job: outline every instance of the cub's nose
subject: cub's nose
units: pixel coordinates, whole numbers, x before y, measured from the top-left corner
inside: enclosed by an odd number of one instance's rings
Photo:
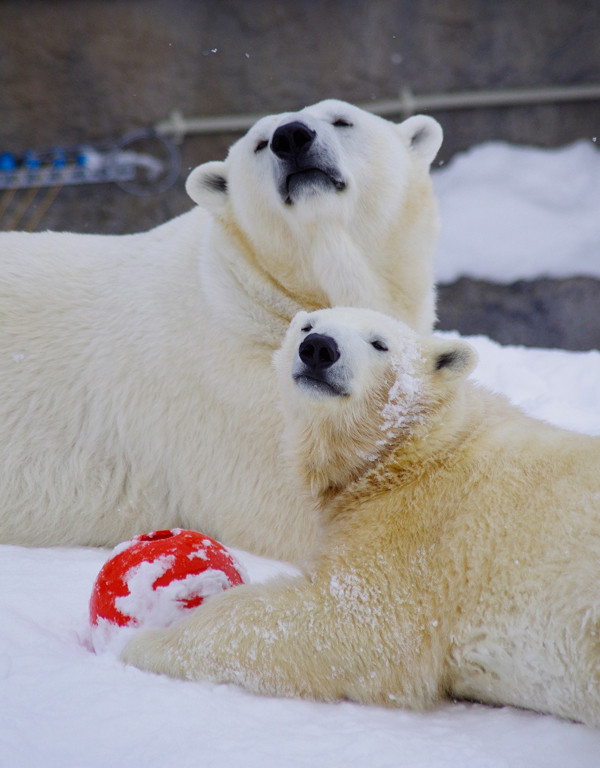
[[[273,135],[270,146],[275,155],[281,159],[289,159],[297,157],[301,155],[308,150],[316,137],[316,133],[303,123],[299,121],[292,121],[277,128]]]
[[[340,358],[340,354],[337,343],[332,337],[326,335],[315,333],[311,333],[301,343],[298,350],[300,359],[309,368],[314,371],[321,371],[331,366]]]

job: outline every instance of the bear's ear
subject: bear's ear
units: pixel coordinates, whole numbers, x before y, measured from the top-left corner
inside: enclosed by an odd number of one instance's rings
[[[223,212],[228,196],[228,185],[226,164],[222,161],[212,161],[199,166],[191,172],[186,181],[186,191],[195,203],[215,214]]]
[[[477,352],[468,344],[460,340],[444,340],[436,338],[430,343],[429,358],[433,375],[442,376],[447,380],[464,379],[469,375],[477,363]]]
[[[425,115],[416,115],[407,119],[398,125],[398,127],[408,143],[411,150],[421,157],[426,164],[429,166],[437,154],[442,143],[443,137],[443,132],[439,123],[432,117]]]

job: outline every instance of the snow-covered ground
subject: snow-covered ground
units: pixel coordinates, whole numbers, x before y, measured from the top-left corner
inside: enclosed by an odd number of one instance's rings
[[[274,768],[358,766],[409,768],[589,768],[600,766],[600,731],[535,713],[454,702],[424,714],[365,707],[349,703],[325,704],[254,697],[235,687],[188,683],[155,676],[122,666],[112,654],[95,655],[91,650],[87,613],[92,584],[109,552],[84,548],[35,550],[0,546],[0,766],[8,768],[79,768],[132,767]],[[442,210],[443,230],[436,274],[444,282],[464,274],[506,282],[538,275],[600,274],[600,152],[590,140],[552,151],[493,144],[476,147],[434,173]],[[600,435],[600,351],[582,353],[503,347],[483,337],[470,338],[481,357],[475,376],[488,386],[505,393],[531,413],[566,427]],[[276,576],[285,567],[236,551],[254,581]]]

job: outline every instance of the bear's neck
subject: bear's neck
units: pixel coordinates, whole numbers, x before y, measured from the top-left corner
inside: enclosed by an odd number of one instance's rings
[[[333,418],[301,427],[295,435],[295,453],[302,458],[297,469],[302,481],[309,488],[323,515],[323,522],[345,511],[344,501],[356,495],[375,494],[417,482],[427,474],[442,469],[447,470],[461,459],[468,444],[477,439],[489,410],[488,394],[466,382],[449,400],[431,404],[430,409],[408,427],[391,434],[388,429],[383,429],[381,419],[374,416],[374,412],[358,414],[353,423],[335,424]],[[468,409],[462,404],[465,399],[469,400]]]
[[[369,403],[359,402],[345,409],[332,408],[329,402],[311,404],[306,412],[290,423],[286,432],[288,443],[288,453],[295,468],[295,472],[302,485],[309,490],[312,497],[321,506],[325,506],[330,499],[357,481],[381,461],[393,448],[397,435],[386,430],[383,410],[387,397],[388,387],[384,385]]]
[[[370,429],[355,430],[353,434],[331,422],[326,424],[321,424],[316,428],[312,425],[299,429],[292,439],[294,447],[290,452],[291,456],[296,457],[296,473],[302,485],[310,490],[311,495],[318,505],[322,505],[365,473],[377,457],[371,452],[375,442],[371,436],[364,434]],[[377,447],[378,456],[382,447]]]
[[[398,316],[398,307],[394,306],[386,292],[385,282],[374,272],[371,254],[363,252],[341,221],[312,222],[310,227],[298,228],[288,232],[274,233],[264,241],[254,242],[231,220],[221,220],[227,246],[224,250],[223,256],[239,276],[246,271],[250,274],[242,279],[249,288],[258,281],[263,293],[266,286],[279,295],[308,311],[333,306],[351,306],[372,308]],[[232,241],[237,245],[238,257],[231,257],[229,245]]]
[[[372,267],[370,255],[364,252],[349,234],[348,229],[340,224],[333,226],[329,223],[321,223],[312,229],[303,245],[303,260],[307,267],[309,284],[317,286],[321,295],[326,296],[326,306],[365,307],[389,312],[394,311],[385,292],[385,283],[375,273]]]
[[[211,305],[213,312],[221,315],[224,323],[237,329],[242,323],[246,334],[272,349],[278,348],[292,318],[301,308],[311,311],[319,308],[323,305],[313,303],[311,298],[294,294],[288,290],[283,282],[275,277],[267,268],[242,230],[224,220],[213,220],[210,235],[212,247],[206,250],[208,266],[203,271],[207,302]],[[232,294],[237,298],[234,304],[231,300]]]

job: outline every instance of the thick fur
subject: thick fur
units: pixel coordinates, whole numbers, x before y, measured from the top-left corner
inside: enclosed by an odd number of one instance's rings
[[[437,217],[428,170],[441,141],[441,129],[433,119],[418,115],[397,125],[342,102],[326,101],[295,113],[265,117],[232,147],[226,161],[207,163],[192,172],[186,188],[199,207],[151,231],[129,236],[94,236],[65,233],[0,234],[0,541],[30,545],[112,545],[146,530],[178,525],[202,530],[230,544],[273,557],[296,560],[309,553],[316,537],[315,518],[286,481],[280,467],[279,446],[282,424],[270,360],[298,309],[343,303],[382,308],[420,330],[429,330],[435,318],[431,262],[437,234]],[[286,177],[285,163],[271,148],[275,130],[300,120],[312,137],[308,173]]]
[[[367,310],[335,310],[301,313],[292,324],[277,362],[287,424],[286,439],[295,474],[311,491],[325,526],[324,547],[303,576],[286,582],[239,587],[212,599],[177,627],[138,634],[125,650],[124,659],[142,668],[187,678],[239,683],[258,693],[328,700],[347,698],[360,702],[420,709],[450,697],[516,705],[600,726],[600,438],[568,432],[530,418],[503,398],[464,380],[474,363],[474,352],[463,342],[420,337],[398,322]],[[336,395],[323,384],[304,380],[299,347],[311,332],[335,338],[340,356],[327,375],[327,385],[345,389]]]

